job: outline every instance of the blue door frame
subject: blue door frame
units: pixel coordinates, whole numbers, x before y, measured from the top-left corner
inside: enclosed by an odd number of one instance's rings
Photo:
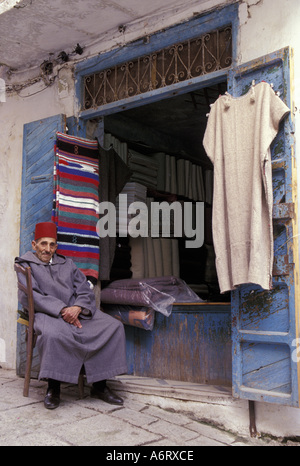
[[[277,135],[271,146],[272,158],[273,200],[274,251],[273,283],[272,290],[266,291],[256,286],[247,285],[239,286],[232,294],[232,308],[233,372],[233,389],[235,397],[299,407],[299,357],[298,353],[299,341],[299,276],[297,183],[295,162],[293,83],[293,51],[288,47],[232,69],[229,75],[229,92],[235,96],[243,95],[251,85],[252,81],[258,82],[263,81],[273,85],[275,91],[280,92],[280,97],[291,110],[290,115],[281,124]]]
[[[152,35],[148,44],[141,39],[127,46],[108,52],[84,62],[79,63],[76,67],[75,73],[77,102],[83,102],[83,77],[151,53],[180,42],[195,38],[230,24],[232,25],[232,62],[234,66],[237,58],[238,11],[238,4],[234,4],[219,10],[201,16],[158,33]],[[135,107],[144,105],[185,93],[204,87],[226,81],[227,77],[227,70],[223,70],[206,74],[199,77],[171,85],[139,95],[98,107],[97,109],[91,109],[83,111],[79,111],[79,117],[84,120],[109,115]]]
[[[286,249],[278,259],[279,270],[284,271],[280,260],[288,258],[289,280],[285,272],[275,278],[277,286],[275,294],[271,297],[264,295],[262,300],[260,290],[254,290],[255,299],[251,301],[252,307],[246,299],[247,293],[243,287],[232,295],[233,301],[232,309],[233,353],[233,396],[253,400],[259,400],[299,407],[299,365],[297,348],[299,339],[298,316],[298,301],[299,290],[295,280],[298,269],[298,240],[288,241],[296,232],[296,225],[291,216],[287,216],[288,221],[284,227],[287,237],[279,232],[275,244],[281,248],[287,240]],[[95,109],[79,111],[79,121],[100,117],[175,96],[227,80],[234,95],[241,95],[247,80],[238,87],[237,73],[251,76],[251,66],[255,68],[257,79],[262,79],[257,64],[271,61],[275,58],[260,59],[254,64],[236,69],[238,22],[238,3],[191,20],[151,36],[151,40],[146,45],[142,39],[129,46],[114,50],[77,65],[76,70],[76,93],[78,102],[83,102],[83,76],[117,65],[182,41],[193,38],[231,23],[232,27],[233,60],[231,71],[223,70],[178,83],[134,97],[111,103]],[[286,154],[286,163],[289,168],[282,174],[280,160],[274,161],[275,181],[277,172],[279,178],[283,176],[287,187],[285,205],[276,205],[279,220],[284,220],[284,210],[295,201],[295,189],[291,201],[289,187],[295,180],[294,175],[289,176],[289,170],[292,170],[293,158],[292,149]],[[258,312],[255,321],[249,323],[249,318],[254,309],[261,311],[268,299],[272,301],[272,323]],[[281,316],[280,310],[284,301],[288,303],[285,308],[284,319],[290,319],[288,330],[281,331]],[[281,55],[281,62],[285,67],[287,58],[286,52]],[[243,327],[246,322],[256,330],[250,331]],[[290,83],[284,81],[283,85],[288,92]],[[261,372],[261,376],[255,378],[262,366],[266,370]],[[274,365],[272,375],[267,371]],[[270,382],[276,380],[276,389]],[[288,291],[288,296],[279,290]],[[279,387],[282,378],[283,387]],[[279,291],[279,299],[276,303],[277,296]],[[279,306],[279,314],[275,311]],[[283,132],[288,130],[286,126]],[[276,372],[276,364],[279,372]]]

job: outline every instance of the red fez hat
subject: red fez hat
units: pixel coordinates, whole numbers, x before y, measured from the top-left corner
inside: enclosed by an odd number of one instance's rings
[[[56,224],[52,222],[43,222],[36,224],[35,231],[35,240],[44,237],[54,238],[57,239],[57,231]]]

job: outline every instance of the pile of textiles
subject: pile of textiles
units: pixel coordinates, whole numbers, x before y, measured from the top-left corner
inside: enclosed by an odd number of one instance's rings
[[[203,302],[187,285],[184,281],[176,277],[162,277],[143,279],[131,279],[119,280],[112,282],[101,291],[101,299],[102,305],[108,304],[137,306],[145,306],[168,317],[171,313],[173,304],[183,302]]]
[[[128,208],[132,203],[137,202],[142,202],[146,204],[147,198],[147,188],[139,183],[133,182],[128,182],[120,193],[122,195],[127,195],[127,204],[120,202],[119,195],[116,202],[117,224],[117,231],[122,235],[126,235],[128,229],[127,227],[130,220],[135,214],[128,214]]]
[[[178,195],[197,201],[205,201],[205,187],[202,170],[201,166],[197,165],[186,159],[177,159],[177,157],[162,153],[154,153],[147,157],[151,157],[157,161],[158,165],[158,169],[157,190]]]
[[[115,318],[121,321],[123,324],[140,328],[150,331],[153,330],[154,325],[155,313],[153,309],[145,307],[137,307],[126,305],[102,304],[102,310],[110,315]]]
[[[128,165],[132,172],[131,180],[137,181],[142,184],[158,191],[175,194],[181,196],[197,201],[205,201],[206,196],[203,172],[202,167],[185,159],[177,159],[177,157],[160,152],[147,155],[141,154],[132,150],[128,150]],[[206,178],[210,181],[209,177]]]
[[[138,238],[130,238],[131,254],[131,269],[133,278],[150,278],[168,276],[173,275],[171,276],[179,277],[179,256],[178,239],[166,238],[136,237]]]
[[[128,166],[132,172],[131,181],[135,181],[144,185],[152,188],[157,189],[158,163],[155,158],[150,156],[144,155],[130,149],[128,152]]]
[[[52,219],[57,225],[58,239],[58,252],[72,259],[80,270],[95,284],[99,275],[99,238],[96,231],[96,227],[99,217],[99,153],[97,141],[89,140],[57,132],[57,137],[55,151],[54,178],[54,197]]]
[[[101,182],[99,188],[99,197],[100,203],[105,202],[110,202],[115,206],[118,197],[125,185],[130,179],[131,172],[112,146],[107,151],[101,147],[99,138],[99,162],[101,177]],[[116,247],[116,239],[113,234],[102,237],[99,240],[101,254],[100,255],[100,267],[99,276],[100,280],[109,280],[111,268],[112,265]]]
[[[195,164],[188,160],[184,159],[179,159],[176,166],[177,172],[177,189],[176,194],[183,196],[196,201],[205,201],[205,190],[204,186],[203,175],[201,166]]]
[[[123,161],[123,162],[127,164],[127,155],[128,149],[127,144],[128,143],[119,141],[116,137],[109,133],[105,133],[104,136],[104,142],[103,147],[107,150],[112,147],[119,156]]]
[[[213,170],[206,170],[203,172],[202,167],[186,159],[180,158],[161,152],[153,153],[146,155],[128,148],[127,143],[120,141],[115,137],[107,132],[104,137],[104,148],[113,147],[120,157],[128,166],[132,172],[131,181],[135,181],[155,190],[178,195],[197,201],[204,201],[210,204],[212,203],[213,182]]]

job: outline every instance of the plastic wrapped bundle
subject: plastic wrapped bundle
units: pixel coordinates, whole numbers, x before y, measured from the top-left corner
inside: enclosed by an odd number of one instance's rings
[[[101,291],[101,302],[109,304],[124,304],[134,306],[146,306],[166,316],[170,315],[172,311],[172,307],[175,302],[203,302],[187,285],[184,281],[176,277],[165,277],[141,279],[132,279],[118,280],[111,283]]]
[[[155,312],[153,309],[145,307],[137,307],[124,305],[108,304],[103,304],[102,309],[104,312],[121,321],[123,324],[140,328],[145,330],[152,331],[154,324]]]

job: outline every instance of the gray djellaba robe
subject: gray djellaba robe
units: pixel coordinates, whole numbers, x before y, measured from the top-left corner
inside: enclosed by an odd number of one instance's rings
[[[42,262],[33,252],[28,252],[21,257],[15,258],[16,262],[26,267],[28,264],[31,268],[35,314],[34,329],[37,335],[37,347],[40,358],[40,368],[39,379],[45,379],[49,378],[76,384],[82,367],[84,366],[88,383],[104,380],[127,372],[125,337],[123,324],[114,318],[97,309],[94,293],[91,289],[84,274],[78,269],[72,260],[61,255],[55,253],[50,264]],[[84,310],[79,316],[82,328],[78,328],[64,321],[60,313],[65,306],[79,306]],[[19,301],[26,308],[26,295],[19,291]]]

